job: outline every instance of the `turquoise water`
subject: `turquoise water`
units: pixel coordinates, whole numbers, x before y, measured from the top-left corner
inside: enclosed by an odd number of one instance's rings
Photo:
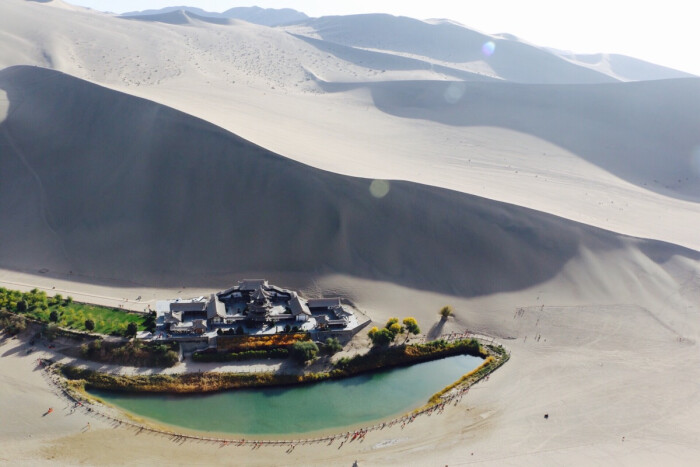
[[[423,405],[432,395],[480,365],[483,360],[477,357],[457,356],[429,362],[340,380],[328,381],[297,387],[236,390],[206,395],[173,396],[155,395],[129,395],[100,391],[89,391],[105,401],[134,414],[163,423],[195,430],[225,433],[270,435],[275,434],[287,435],[348,426],[376,420],[407,412]]]

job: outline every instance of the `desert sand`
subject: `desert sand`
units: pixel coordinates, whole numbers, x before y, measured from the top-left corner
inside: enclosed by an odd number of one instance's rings
[[[700,155],[698,79],[614,56],[595,66],[595,58],[562,56],[507,36],[489,36],[446,22],[429,23],[381,15],[311,19],[277,29],[230,19],[223,24],[176,12],[164,18],[123,19],[54,1],[46,3],[9,0],[0,4],[0,215],[0,286],[25,289],[39,287],[86,301],[140,310],[156,300],[219,290],[244,277],[260,276],[310,295],[335,294],[348,298],[379,324],[391,316],[412,314],[429,334],[469,329],[494,336],[512,351],[512,360],[443,414],[367,436],[364,442],[342,446],[250,449],[186,443],[130,432],[72,413],[35,370],[34,359],[15,339],[0,343],[1,462],[12,464],[195,464],[324,465],[333,464],[388,465],[659,464],[692,465],[700,454],[699,354],[700,250]],[[455,39],[475,46],[492,39],[496,46],[494,58],[443,46]],[[441,327],[436,311],[446,303],[455,306],[456,316]],[[374,179],[388,180],[388,190],[369,190]],[[363,23],[383,34],[361,35]]]

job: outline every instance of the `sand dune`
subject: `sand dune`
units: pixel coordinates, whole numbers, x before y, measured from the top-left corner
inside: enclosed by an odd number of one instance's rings
[[[695,77],[694,75],[651,63],[631,57],[617,54],[576,54],[569,52],[553,50],[553,52],[568,60],[583,66],[603,72],[623,81],[640,81],[685,78]]]
[[[520,289],[551,278],[584,247],[600,254],[634,244],[622,237],[533,211],[438,188],[392,181],[387,196],[377,199],[370,194],[370,180],[334,175],[282,158],[207,123],[159,105],[118,93],[53,71],[30,67],[15,67],[1,71],[0,82],[10,104],[8,116],[2,124],[3,192],[2,264],[6,267],[43,268],[101,278],[129,277],[149,285],[174,285],[185,282],[207,285],[207,275],[224,274],[234,278],[251,271],[337,273],[392,282],[421,289],[470,296]]]
[[[396,52],[443,62],[456,63],[484,62],[494,71],[495,75],[509,81],[528,83],[600,83],[617,81],[611,76],[579,66],[549,52],[520,41],[491,36],[448,22],[434,24],[406,17],[396,17],[389,15],[372,14],[368,15],[333,16],[307,20],[289,27],[288,30],[348,46]],[[496,47],[491,51],[484,51],[483,46],[490,41]]]
[[[336,57],[347,62],[370,69],[379,70],[383,73],[389,70],[408,70],[412,71],[419,70],[434,71],[466,81],[495,81],[499,79],[484,74],[462,70],[461,68],[436,64],[423,60],[390,53],[366,50],[325,41],[302,35],[292,35],[308,43],[321,51],[329,53]]]
[[[193,24],[193,21],[215,24],[224,25],[233,23],[230,19],[221,17],[215,17],[200,15],[184,10],[175,10],[162,13],[144,15],[122,15],[119,17],[130,20],[145,21],[150,21],[176,25]]]
[[[700,124],[700,78],[590,86],[532,86],[502,83],[424,82],[381,83],[368,85],[376,108],[401,117],[436,121],[447,125],[468,126],[486,126],[506,128],[533,135],[567,149],[582,158],[599,166],[621,178],[651,190],[700,201],[700,172],[695,168],[694,152],[700,145],[700,136],[696,130]],[[356,85],[324,84],[326,90],[346,90]]]
[[[242,20],[253,23],[270,26],[276,26],[306,19],[308,15],[290,8],[282,8],[278,9],[270,8],[263,8],[252,6],[254,7],[235,7],[227,10],[222,13],[223,16]]]
[[[251,23],[269,26],[275,26],[303,20],[309,17],[303,13],[289,8],[276,9],[272,8],[248,7],[235,7],[220,13],[207,11],[200,8],[185,6],[175,6],[156,9],[128,12],[121,15],[123,17],[148,16],[152,16],[167,14],[172,12],[181,11],[194,14],[203,17],[236,19],[246,21]]]
[[[517,95],[512,101],[497,95],[497,87],[485,95],[496,95],[486,114],[500,118],[475,118],[470,126],[444,124],[440,119],[424,120],[425,109],[394,108],[401,117],[378,110],[372,97],[366,88],[330,94],[319,88],[317,80],[334,83],[392,82],[402,80],[502,79],[483,60],[467,64],[452,63],[383,50],[363,50],[316,39],[299,39],[280,30],[244,23],[221,25],[200,22],[190,27],[150,22],[134,22],[57,3],[35,4],[11,0],[0,4],[0,27],[9,46],[0,50],[0,65],[33,64],[51,68],[173,107],[216,124],[274,152],[326,170],[363,177],[400,179],[447,188],[524,206],[629,235],[649,237],[700,249],[695,226],[700,207],[691,201],[693,188],[688,181],[700,173],[695,149],[687,153],[688,132],[680,141],[673,141],[675,128],[660,134],[651,116],[645,120],[649,125],[630,125],[628,117],[597,114],[595,107],[584,108],[574,102],[584,95],[572,87],[553,90],[575,104],[560,107],[543,87],[533,93],[536,100]],[[664,98],[663,85],[651,115],[689,115],[694,122],[693,96]],[[674,162],[649,178],[650,164],[666,155],[668,140]],[[618,106],[636,112],[627,99],[612,95],[598,107],[600,111]],[[538,112],[514,126],[509,115],[523,115],[522,105]],[[641,171],[636,166],[636,149],[643,140],[641,153],[651,157],[641,159]],[[578,126],[586,130],[588,140],[574,141]],[[428,82],[424,94],[429,95],[442,85]],[[553,114],[573,124],[563,130]],[[608,138],[619,146],[606,147]],[[419,103],[413,95],[406,102]],[[584,112],[586,119],[578,119],[578,112]],[[599,120],[608,122],[606,126],[595,124]],[[397,83],[397,90],[410,85]],[[490,121],[501,126],[483,126]],[[459,99],[459,91],[448,98]],[[625,168],[624,161],[635,160]]]

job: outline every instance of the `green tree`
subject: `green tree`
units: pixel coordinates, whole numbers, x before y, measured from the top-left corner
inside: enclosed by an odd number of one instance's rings
[[[374,337],[379,330],[375,325],[374,327],[372,327],[368,333],[368,337],[373,341],[374,341]]]
[[[49,317],[49,321],[55,323],[58,321],[59,315],[57,311],[56,310],[52,310],[54,311],[51,311]]]
[[[385,328],[390,329],[393,324],[398,324],[400,319],[392,317],[387,322],[385,326]]]
[[[21,313],[27,311],[28,307],[28,302],[24,299],[17,302],[17,306],[16,307],[17,311]]]
[[[408,333],[410,333],[416,335],[420,334],[421,331],[415,318],[411,317],[408,317],[403,320],[403,324]]]
[[[441,308],[440,312],[439,312],[443,320],[445,320],[452,316],[454,312],[453,308],[448,305]]]
[[[332,355],[340,351],[343,347],[342,345],[337,338],[330,337],[326,339],[325,344],[325,349],[324,349],[328,354]]]
[[[146,330],[150,332],[154,332],[156,328],[156,324],[157,316],[155,311],[150,311],[143,321],[143,325]]]
[[[397,335],[403,333],[404,330],[400,323],[398,318],[391,317],[387,322],[384,329],[388,330],[391,334],[391,340],[393,341]],[[384,336],[380,339],[384,340]]]
[[[93,331],[95,328],[95,322],[91,319],[86,319],[84,323],[85,329],[89,331]]]
[[[319,350],[317,345],[313,342],[296,341],[292,346],[290,350],[290,356],[298,362],[302,363],[307,362],[314,359],[317,355]]]
[[[375,332],[371,338],[374,345],[384,345],[388,344],[394,340],[395,336],[388,328],[383,328]]]
[[[124,332],[125,337],[135,337],[136,334],[138,330],[138,327],[136,323],[132,322],[130,322],[127,326],[125,333]]]

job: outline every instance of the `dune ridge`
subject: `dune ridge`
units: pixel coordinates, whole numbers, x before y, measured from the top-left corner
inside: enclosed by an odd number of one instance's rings
[[[407,286],[471,297],[521,288],[552,278],[582,247],[601,254],[625,247],[638,249],[637,241],[537,212],[452,191],[405,182],[391,182],[389,194],[379,199],[370,195],[370,180],[332,174],[280,157],[212,125],[163,106],[109,90],[54,71],[32,67],[14,67],[0,72],[0,86],[8,96],[10,111],[2,126],[3,167],[0,201],[4,219],[0,255],[3,267],[49,268],[106,278],[127,276],[151,285],[173,285],[183,281],[207,286],[207,277],[217,272],[233,278],[252,270],[325,274],[334,273],[393,282]],[[44,129],[39,136],[34,130],[38,124]],[[12,227],[24,222],[21,230]]]
[[[675,130],[667,126],[661,135],[651,115],[689,115],[693,123],[693,95],[665,100],[658,92],[658,108],[649,112],[648,125],[629,125],[626,116],[599,115],[594,105],[585,108],[575,103],[587,95],[576,88],[553,88],[576,105],[553,110],[565,120],[577,122],[559,132],[560,122],[543,113],[553,101],[544,87],[530,100],[516,94],[514,103],[498,95],[497,82],[484,95],[496,95],[490,105],[477,95],[478,105],[487,107],[489,118],[472,118],[470,126],[448,125],[436,118],[425,120],[445,96],[425,107],[419,98],[409,96],[408,102],[420,105],[415,109],[398,106],[378,109],[367,83],[379,82],[398,91],[376,91],[387,96],[411,87],[422,96],[434,95],[445,83],[403,84],[398,81],[502,80],[484,60],[460,64],[379,49],[366,50],[315,39],[294,37],[289,28],[270,28],[241,22],[233,27],[202,22],[186,27],[152,22],[138,23],[60,3],[36,4],[11,0],[0,3],[0,27],[9,46],[0,49],[0,67],[33,63],[170,106],[213,123],[277,153],[326,170],[355,176],[410,180],[524,206],[629,235],[653,238],[699,249],[694,223],[700,209],[692,199],[693,186],[685,181],[700,174],[700,163],[672,136]],[[637,109],[627,105],[639,88],[623,100],[615,94],[592,93],[597,100],[608,99],[599,109],[619,105],[631,116]],[[447,94],[456,101],[449,115],[465,121],[458,109],[473,116],[467,103],[459,100],[461,84]],[[672,163],[661,167],[667,178],[649,177],[649,167],[667,158],[665,143],[670,140]],[[623,166],[615,157],[627,162],[636,156],[624,150],[639,146],[653,159]],[[363,84],[345,92],[327,93],[318,82]],[[539,118],[513,125],[510,115],[522,115],[521,104],[535,111]],[[587,141],[570,141],[580,124],[592,135]],[[513,83],[503,83],[512,94],[523,88]],[[608,127],[596,128],[598,118],[608,119]],[[611,147],[597,135],[598,131],[616,145]],[[502,127],[477,125],[487,122],[506,125]],[[327,141],[333,141],[331,158]]]
[[[172,6],[159,9],[153,9],[127,12],[120,15],[122,17],[129,17],[134,18],[138,16],[150,17],[152,19],[158,16],[177,11],[182,11],[186,13],[191,13],[200,17],[241,20],[256,24],[268,26],[275,26],[303,20],[309,17],[305,14],[290,8],[282,8],[278,9],[270,8],[261,8],[256,6],[248,7],[237,7],[231,8],[220,13],[207,11],[200,8],[187,6]]]
[[[452,126],[484,126],[506,128],[533,135],[562,147],[625,180],[643,187],[694,201],[700,200],[700,174],[692,154],[700,147],[700,136],[696,130],[700,125],[700,78],[681,78],[671,80],[591,85],[526,85],[513,83],[433,82],[368,83],[362,86],[370,90],[375,106],[382,111],[404,118],[429,120]],[[358,88],[359,84],[320,83],[327,91],[344,91]]]

